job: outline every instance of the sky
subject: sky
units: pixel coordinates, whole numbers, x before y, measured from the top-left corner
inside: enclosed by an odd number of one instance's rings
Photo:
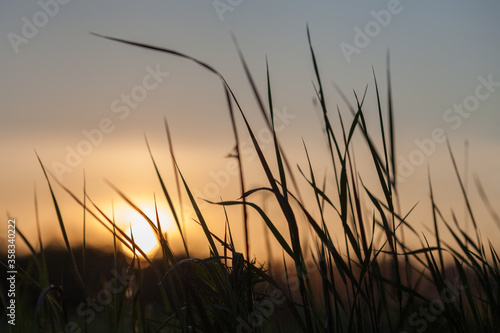
[[[144,141],[145,135],[171,191],[176,194],[174,173],[169,155],[163,119],[168,118],[177,161],[195,196],[217,201],[221,197],[228,200],[239,198],[238,181],[233,164],[225,157],[235,145],[220,79],[191,62],[166,54],[142,49],[99,38],[95,33],[177,50],[208,63],[222,73],[234,91],[267,153],[272,153],[272,146],[243,70],[231,34],[236,38],[262,95],[266,90],[266,58],[269,64],[279,136],[293,166],[307,166],[302,140],[306,143],[317,173],[323,176],[328,165],[326,143],[320,111],[313,101],[315,77],[305,30],[308,25],[325,89],[325,99],[334,120],[337,105],[347,120],[349,111],[334,87],[336,83],[354,103],[353,90],[361,95],[367,85],[366,119],[377,139],[378,123],[372,69],[376,74],[386,108],[386,51],[390,49],[398,160],[403,212],[419,202],[412,219],[423,233],[430,226],[427,178],[428,167],[435,185],[436,199],[448,217],[453,206],[461,222],[465,223],[462,198],[443,137],[448,137],[475,204],[485,238],[499,230],[485,213],[472,179],[478,175],[494,207],[500,200],[500,44],[498,40],[500,3],[496,1],[326,1],[259,1],[237,0],[195,1],[110,1],[44,0],[0,2],[0,88],[3,106],[0,115],[0,210],[7,226],[7,216],[15,216],[18,228],[36,245],[35,192],[37,197],[42,237],[48,245],[62,242],[50,193],[36,154],[55,177],[81,198],[84,172],[86,188],[93,201],[110,215],[114,209],[118,223],[125,228],[136,219],[106,180],[115,185],[146,210],[154,212],[154,194],[161,209],[161,219],[171,233],[173,244],[179,243]],[[81,242],[82,210],[52,181],[73,244]],[[266,185],[253,153],[248,148],[245,163],[248,187]],[[224,233],[224,214],[219,207],[202,204],[215,233]],[[250,231],[255,255],[262,254],[262,223],[253,215]],[[94,222],[89,222],[90,242],[96,246],[109,242],[109,235]],[[355,140],[360,171],[368,161],[362,140]],[[195,244],[203,238],[198,225],[188,221],[189,239]],[[241,119],[237,118],[242,140],[250,147]],[[235,223],[234,232],[242,245],[241,223]],[[239,210],[230,210],[230,218],[239,221]],[[332,172],[326,174],[329,186],[335,186]],[[0,242],[5,241],[6,227],[0,230]]]

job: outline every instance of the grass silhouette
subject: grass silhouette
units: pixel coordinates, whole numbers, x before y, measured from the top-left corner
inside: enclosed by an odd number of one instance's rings
[[[165,121],[169,152],[176,172],[176,189],[169,189],[146,139],[153,167],[183,242],[183,249],[172,249],[158,220],[147,215],[116,185],[109,183],[119,196],[141,215],[155,233],[161,248],[161,259],[149,258],[121,228],[87,195],[85,184],[81,196],[47,174],[41,159],[40,164],[47,181],[66,249],[65,279],[61,285],[52,285],[54,268],[49,259],[56,255],[46,249],[39,236],[39,251],[17,230],[32,254],[18,266],[20,288],[17,329],[44,332],[391,332],[500,332],[499,256],[491,244],[484,244],[450,144],[448,149],[474,230],[470,235],[459,224],[453,214],[453,221],[447,221],[435,201],[430,172],[428,183],[434,228],[428,237],[417,232],[407,220],[413,209],[403,213],[399,208],[394,119],[389,61],[387,56],[387,110],[383,110],[378,81],[373,70],[373,78],[379,124],[373,129],[369,127],[364,116],[366,92],[353,94],[354,104],[337,88],[347,104],[353,120],[347,125],[339,109],[337,123],[342,131],[334,131],[333,120],[327,106],[321,73],[308,30],[308,39],[315,77],[314,90],[321,109],[335,189],[329,189],[316,176],[305,142],[304,149],[308,169],[297,169],[308,184],[316,207],[307,207],[292,172],[293,168],[283,149],[275,130],[270,71],[266,66],[267,98],[263,98],[236,42],[241,63],[262,116],[273,135],[274,156],[266,157],[237,97],[223,76],[210,65],[177,51],[105,36],[95,35],[117,42],[190,60],[220,78],[224,91],[235,140],[235,154],[239,167],[240,199],[210,203],[225,209],[230,206],[241,206],[245,243],[243,249],[236,249],[227,213],[225,235],[214,235],[175,158],[173,138]],[[75,251],[68,239],[63,218],[53,188],[54,182],[83,208],[83,239],[90,216],[113,234],[113,258],[97,270],[91,267],[101,260],[84,242],[82,248]],[[254,210],[282,250],[283,264],[271,272],[255,258],[249,258],[248,213]],[[181,210],[176,208],[172,195],[186,194],[206,238],[210,253],[206,258],[191,257]],[[266,186],[248,189],[239,150],[240,144],[236,121],[240,117],[243,121],[265,175]],[[369,188],[357,171],[351,147],[352,140],[358,134],[363,136],[378,186]],[[269,193],[287,223],[287,232],[280,230],[264,207],[252,201],[257,193]],[[495,222],[500,220],[477,178],[476,183],[482,199]],[[342,224],[343,234],[339,243],[331,235],[331,226],[338,221]],[[128,261],[119,250],[119,244],[128,247],[137,256]],[[420,241],[419,248],[409,248],[404,240],[410,237]],[[443,228],[453,236],[453,242],[442,239]],[[310,232],[315,242],[306,246],[303,238]],[[307,221],[307,229],[298,224],[299,216]],[[16,331],[13,327],[2,324],[2,331]],[[380,134],[380,142],[374,139],[377,130]],[[2,289],[2,304],[7,306]]]

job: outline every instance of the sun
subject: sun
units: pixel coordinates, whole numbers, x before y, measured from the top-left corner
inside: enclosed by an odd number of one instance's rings
[[[136,247],[140,248],[148,257],[153,257],[159,248],[159,244],[157,236],[155,232],[143,216],[129,206],[124,206],[117,209],[116,219],[120,224],[130,238],[133,238]],[[163,233],[170,233],[174,228],[173,218],[172,218],[171,214],[162,208],[157,208],[157,211],[154,206],[144,204],[139,206],[141,210],[145,213],[154,224],[157,225],[156,212],[158,211],[158,216],[160,221],[160,225]],[[134,256],[133,252],[124,244],[122,244],[123,251],[127,256],[132,257]],[[135,250],[137,256],[142,257],[142,255],[138,249]],[[126,245],[132,246],[129,241]]]
[[[125,232],[134,242],[136,247],[140,248],[148,257],[154,254],[158,248],[159,244],[156,234],[148,223],[145,220],[143,223],[137,222],[133,223],[127,228]],[[132,251],[124,245],[123,247],[126,254],[132,257],[133,255]],[[141,256],[140,250],[136,249],[136,255]],[[132,247],[131,243],[127,242],[131,247]]]

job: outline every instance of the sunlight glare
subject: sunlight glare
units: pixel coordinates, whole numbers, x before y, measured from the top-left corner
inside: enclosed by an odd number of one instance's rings
[[[139,247],[149,257],[153,256],[159,247],[159,243],[155,233],[147,221],[137,212],[129,206],[124,206],[117,209],[116,219],[124,228],[127,235],[132,238],[132,234],[137,247]],[[158,207],[158,212],[161,228],[164,234],[171,232],[174,228],[174,223],[170,213],[162,208]],[[156,225],[156,212],[154,206],[148,205],[141,205],[140,208]],[[127,256],[132,257],[133,255],[132,251],[123,244],[122,245],[122,249]],[[141,257],[142,257],[136,248],[136,254]]]
[[[155,253],[159,245],[159,244],[154,231],[153,230],[146,221],[140,222],[138,221],[130,225],[125,232],[128,236],[132,238],[138,248],[139,247],[147,256],[149,256]],[[123,246],[126,254],[132,257],[132,251],[125,246]],[[138,256],[141,256],[140,252],[136,249],[135,251]]]

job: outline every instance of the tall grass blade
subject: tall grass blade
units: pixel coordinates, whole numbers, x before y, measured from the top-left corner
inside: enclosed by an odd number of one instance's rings
[[[207,224],[196,201],[193,196],[191,192],[187,183],[184,178],[176,161],[175,160],[176,167],[179,174],[184,185],[186,191],[197,216],[210,246],[212,254],[217,257],[219,256],[218,252]]]
[[[71,247],[66,231],[60,210],[58,203],[56,199],[49,179],[44,166],[39,157],[37,153],[36,155],[38,160],[40,164],[47,182],[48,184],[54,206],[56,211],[57,217],[66,247],[71,257],[72,264],[77,278],[79,282],[83,287],[84,283],[77,265],[76,260]]]
[[[476,221],[473,214],[471,205],[466,192],[465,189],[463,182],[458,169],[450,143],[448,139],[447,140],[447,145],[450,155],[455,173],[456,175],[467,207],[468,212],[470,216],[476,232],[476,235],[478,230]]]
[[[165,196],[171,212],[180,234],[182,239],[184,248],[187,256],[189,256],[189,252],[186,239],[184,235],[182,226],[178,216],[174,205],[170,195],[168,191],[161,175],[159,171],[150,148],[147,138],[145,138],[146,144],[156,173]],[[167,129],[168,137],[170,134],[167,126]],[[165,121],[165,127],[167,124],[165,119]],[[182,211],[182,206],[181,209]]]

